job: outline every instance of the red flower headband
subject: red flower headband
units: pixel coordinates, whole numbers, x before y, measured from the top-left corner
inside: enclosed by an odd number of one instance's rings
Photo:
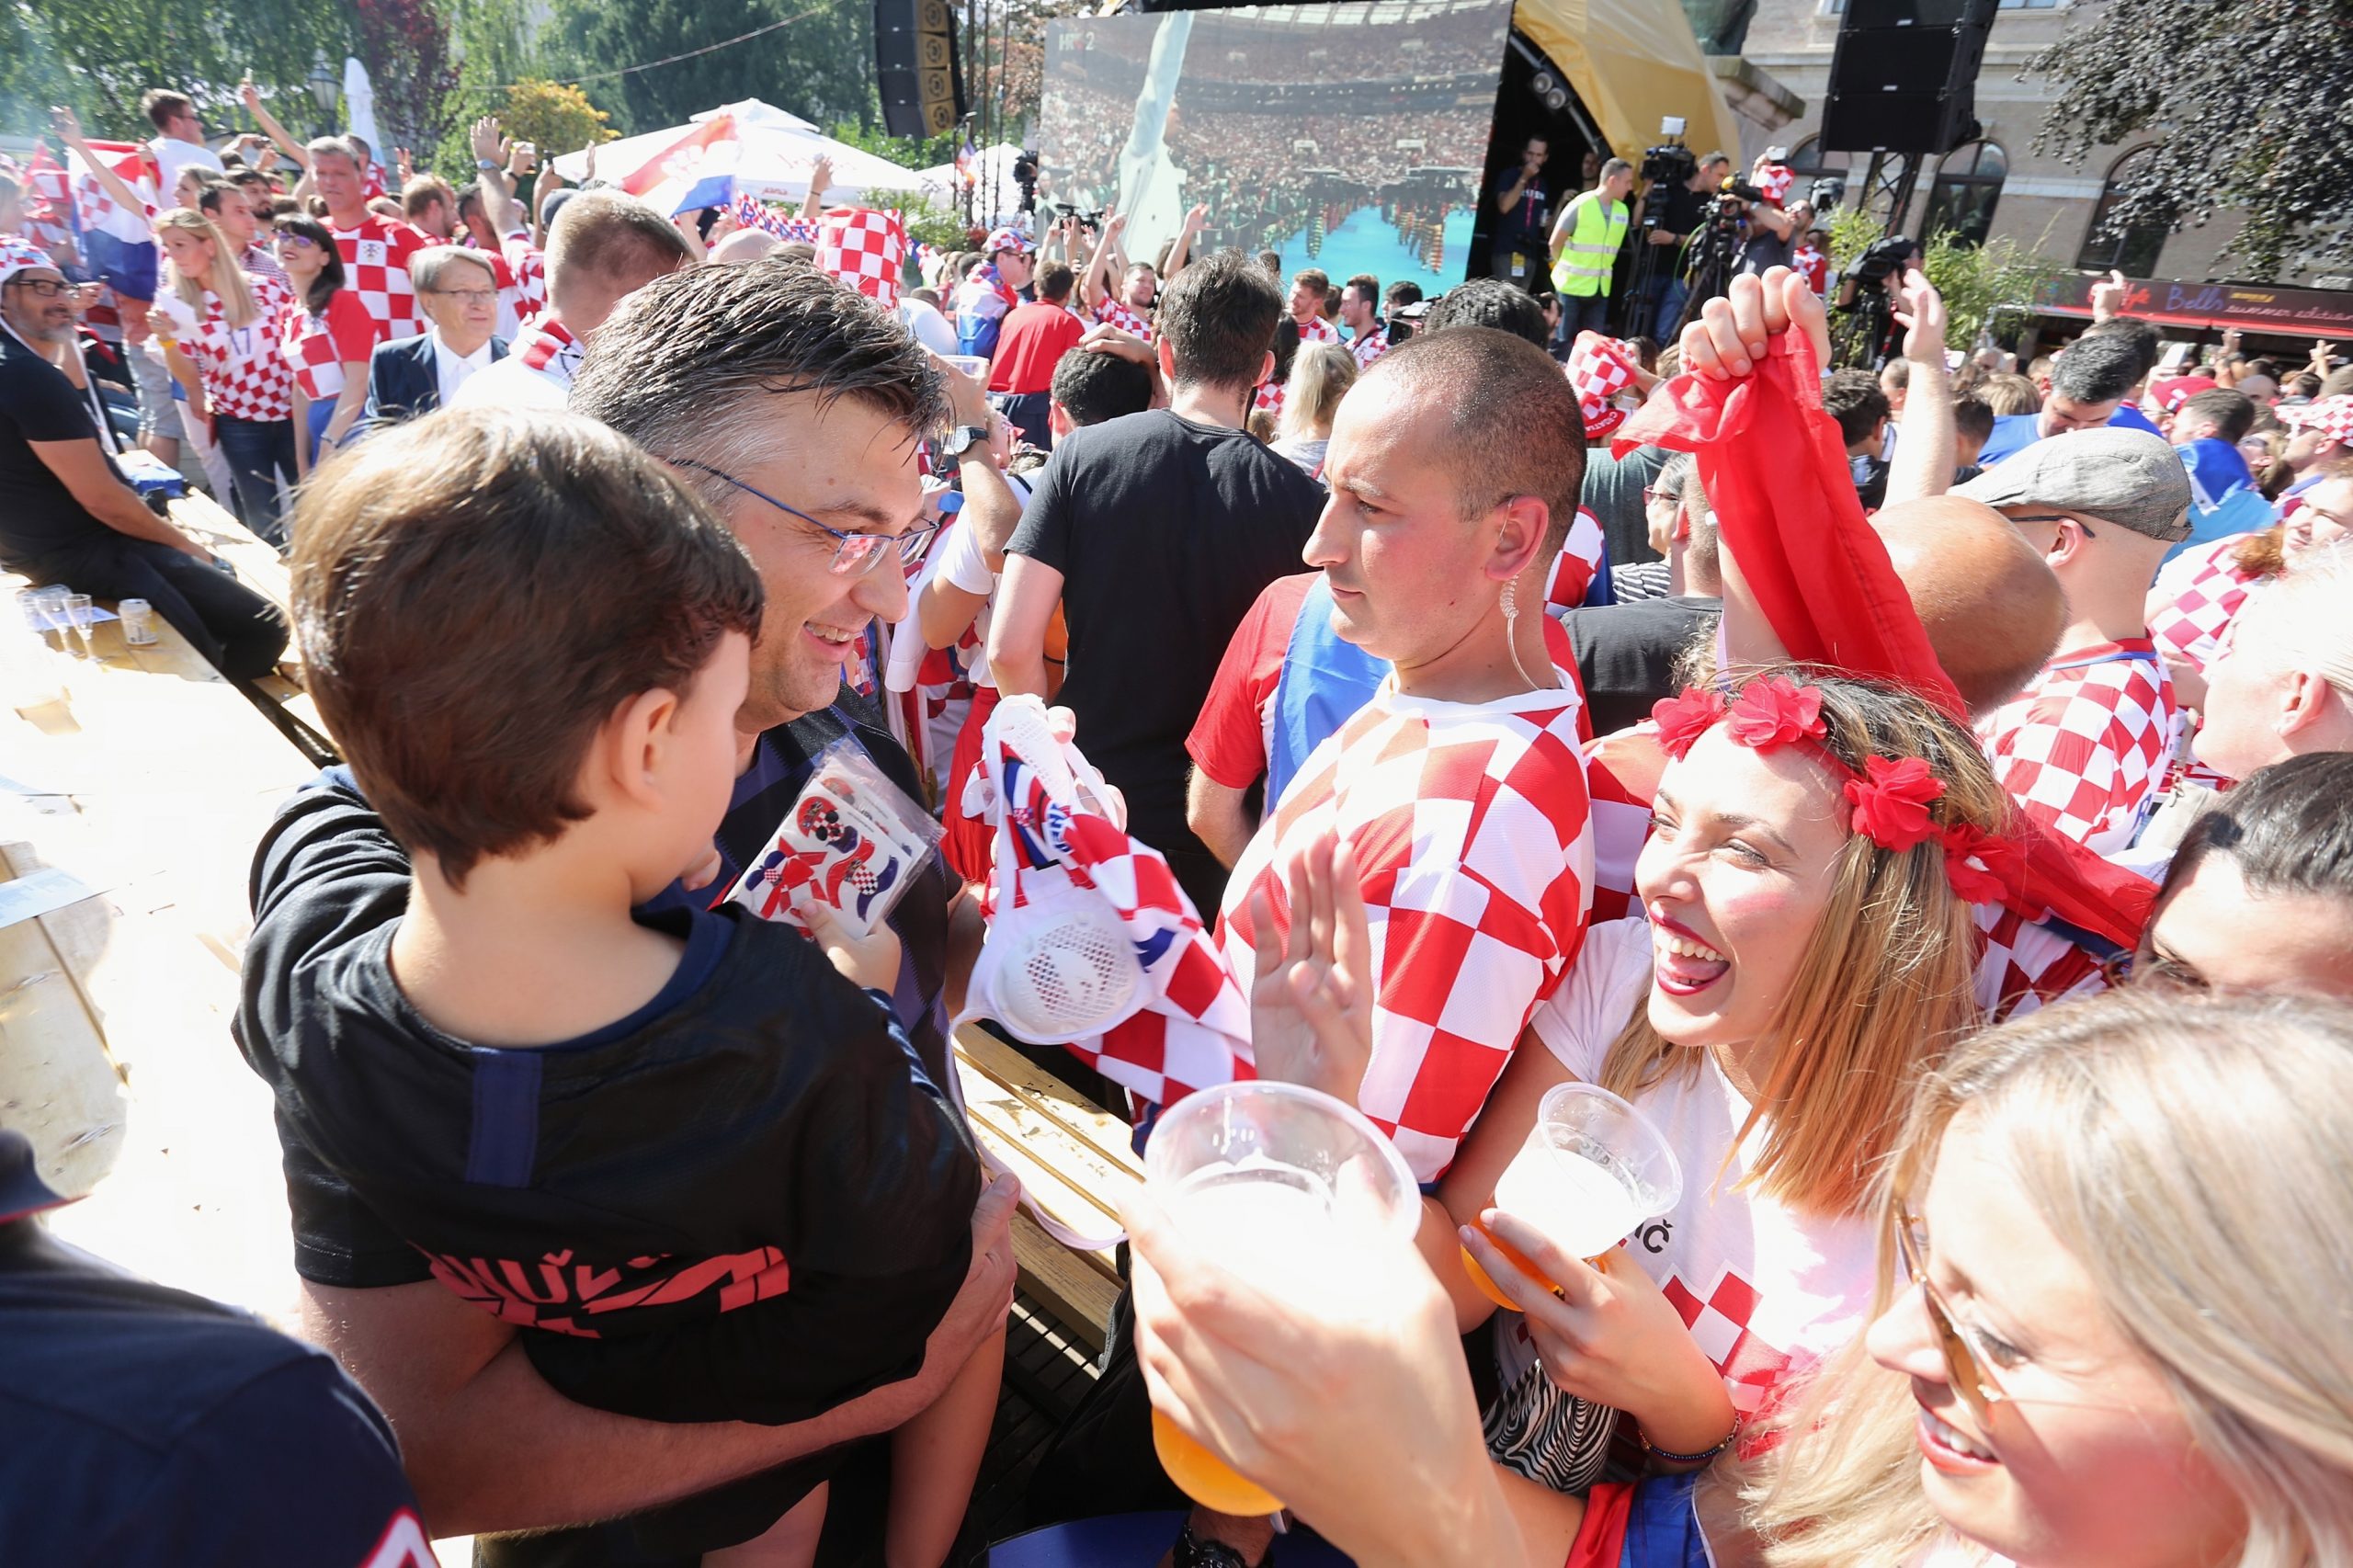
[[[1846,776],[1843,787],[1849,829],[1890,851],[1902,852],[1936,838],[1944,849],[1948,877],[1959,896],[1971,903],[1998,903],[2017,881],[2021,860],[2018,847],[1963,823],[1938,827],[1929,810],[1948,789],[1922,758],[1868,756],[1859,775],[1827,750],[1820,688],[1779,676],[1752,680],[1731,702],[1711,687],[1694,687],[1653,706],[1663,748],[1671,758],[1682,759],[1701,734],[1722,722],[1736,743],[1758,751],[1791,744],[1807,745],[1835,771]]]

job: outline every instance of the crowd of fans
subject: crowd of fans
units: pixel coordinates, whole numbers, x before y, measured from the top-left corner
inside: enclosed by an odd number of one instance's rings
[[[1035,1522],[1182,1506],[1173,1563],[1260,1565],[1283,1523],[1189,1505],[1154,1459],[1154,1415],[1233,1464],[1363,1565],[1870,1564],[2319,1568],[2353,1560],[2353,370],[2167,366],[2155,331],[2112,308],[1996,412],[1991,367],[1950,365],[1942,301],[1915,267],[1897,275],[1889,366],[1828,374],[1831,310],[1802,271],[1740,275],[1664,349],[1586,330],[1552,358],[1558,308],[1495,278],[1423,301],[1210,244],[1199,210],[1155,264],[1130,263],[1117,222],[1006,228],[909,276],[881,214],[813,212],[813,244],[751,220],[706,262],[695,233],[618,191],[532,192],[491,124],[468,190],[411,177],[399,220],[370,211],[361,149],[313,141],[267,272],[187,153],[178,207],[108,165],[167,257],[155,301],[118,301],[131,352],[151,340],[261,507],[280,478],[306,678],[346,762],[282,806],[256,853],[237,1043],[277,1106],[311,1352],[47,1244],[27,1215],[54,1199],[0,1146],[0,1400],[17,1413],[0,1525],[12,1561],[70,1561],[128,1512],[165,1546],[118,1560],[422,1562],[426,1536],[472,1533],[486,1563],[963,1563],[1005,1348],[1016,1184],[990,1177],[959,1115],[951,1019],[1017,1029],[1001,975],[1021,919],[1099,903],[1142,1001],[1095,1029],[1021,1037],[1148,1140],[1187,1095],[1256,1077],[1359,1113],[1421,1187],[1415,1230],[1352,1257],[1348,1311],[1309,1310],[1144,1191],[1122,1215],[1140,1267],[1094,1386],[1029,1487]],[[74,260],[0,240],[0,561],[42,582],[115,551],[125,584],[228,583],[138,499],[83,385]],[[1619,1096],[1672,1153],[1681,1192],[1623,1243],[1591,1256],[1497,1195],[1564,1084]],[[1000,722],[1049,700],[1058,785]],[[494,328],[505,291],[543,270],[548,296],[508,344]],[[235,661],[232,611],[188,588],[181,610]]]

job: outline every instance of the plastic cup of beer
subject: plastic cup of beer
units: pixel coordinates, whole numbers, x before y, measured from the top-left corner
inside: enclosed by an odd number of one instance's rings
[[[72,593],[65,596],[63,613],[66,627],[70,632],[71,643],[68,650],[79,658],[89,658],[95,655],[93,638],[95,619],[93,597],[86,594]]]
[[[1369,1246],[1410,1243],[1421,1215],[1418,1188],[1404,1161],[1383,1134],[1355,1109],[1321,1091],[1288,1084],[1251,1081],[1221,1085],[1191,1094],[1165,1114],[1154,1130],[1143,1157],[1147,1189],[1193,1246],[1250,1285],[1324,1316],[1336,1318],[1365,1310],[1352,1260]],[[1166,1473],[1189,1497],[1213,1511],[1239,1517],[1274,1515],[1285,1505],[1154,1410],[1154,1447]]]
[[[1677,1160],[1654,1124],[1626,1100],[1593,1085],[1565,1082],[1546,1093],[1529,1139],[1497,1182],[1492,1207],[1529,1223],[1563,1250],[1596,1264],[1645,1221],[1671,1210],[1681,1195],[1682,1178]],[[1496,1304],[1511,1311],[1520,1311],[1466,1249],[1461,1256],[1472,1281]],[[1558,1287],[1535,1266],[1489,1232],[1487,1236],[1516,1267],[1551,1291]]]

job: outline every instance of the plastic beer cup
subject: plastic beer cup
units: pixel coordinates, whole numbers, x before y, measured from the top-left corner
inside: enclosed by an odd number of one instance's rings
[[[1528,1222],[1564,1250],[1596,1264],[1645,1220],[1670,1210],[1682,1194],[1679,1165],[1656,1126],[1626,1100],[1593,1085],[1565,1082],[1547,1092],[1527,1142],[1497,1182],[1492,1207]],[[1519,1311],[1466,1248],[1461,1256],[1472,1281],[1500,1307]],[[1558,1287],[1523,1256],[1488,1232],[1489,1238],[1519,1270],[1551,1290]]]
[[[1382,1134],[1355,1109],[1320,1091],[1287,1084],[1254,1081],[1223,1085],[1189,1095],[1160,1119],[1144,1152],[1146,1188],[1194,1246],[1241,1278],[1290,1302],[1335,1316],[1363,1308],[1360,1291],[1351,1290],[1348,1260],[1370,1242],[1412,1239],[1421,1215],[1418,1187],[1403,1158]],[[1168,1476],[1193,1500],[1217,1512],[1241,1517],[1274,1515],[1285,1505],[1154,1410],[1154,1448]]]

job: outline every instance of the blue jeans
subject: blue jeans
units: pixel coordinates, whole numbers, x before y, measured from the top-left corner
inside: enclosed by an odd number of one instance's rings
[[[214,422],[215,439],[231,466],[240,519],[256,536],[282,549],[288,540],[278,510],[278,475],[282,473],[287,483],[293,484],[297,476],[295,437],[292,420],[258,421],[221,415]]]
[[[1562,332],[1572,345],[1579,332],[1588,330],[1607,335],[1610,300],[1605,292],[1586,296],[1562,295]]]
[[[1681,314],[1689,293],[1688,281],[1680,277],[1668,281],[1658,309],[1652,336],[1663,348],[1675,340],[1671,335],[1675,329],[1677,317]]]

